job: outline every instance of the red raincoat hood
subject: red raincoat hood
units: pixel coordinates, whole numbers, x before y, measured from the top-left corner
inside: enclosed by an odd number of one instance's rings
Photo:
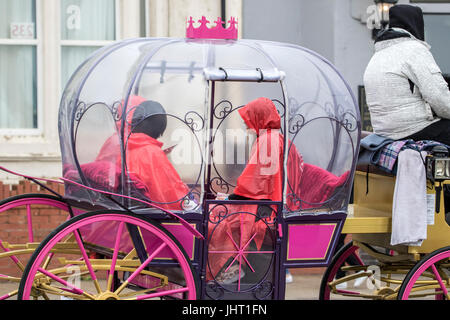
[[[274,104],[270,99],[262,97],[252,101],[238,111],[250,130],[254,130],[258,136],[252,148],[250,158],[244,170],[238,179],[234,194],[253,199],[269,199],[273,201],[280,201],[282,193],[282,173],[284,142],[284,138],[279,131],[281,127],[281,119]],[[290,152],[291,163],[299,167],[299,177],[301,174],[301,167],[302,159],[296,152]],[[291,155],[295,155],[295,160]]]
[[[128,135],[131,129],[131,124],[134,112],[135,111],[137,106],[146,101],[147,100],[142,97],[138,96],[130,96],[128,100],[127,106],[126,113],[125,135]],[[122,123],[121,121],[123,120],[119,120],[117,124],[119,129],[120,128],[121,128]],[[122,108],[119,111],[121,116],[123,111]],[[125,104],[125,101],[122,101],[122,106]]]
[[[269,129],[281,129],[281,119],[276,108],[274,104],[271,100],[267,98],[262,97],[252,101],[245,106],[239,110],[239,114],[245,122],[248,127],[249,128],[255,131],[258,136],[260,134],[260,130]]]

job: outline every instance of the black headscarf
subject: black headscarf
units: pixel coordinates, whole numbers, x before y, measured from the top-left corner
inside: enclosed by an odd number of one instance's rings
[[[166,128],[167,124],[167,117],[166,112],[162,105],[158,102],[149,100],[142,103],[137,107],[133,114],[132,122],[131,124],[132,128],[132,132],[137,133],[144,133],[156,139],[160,137],[164,132]]]
[[[405,30],[409,32],[416,38],[420,40],[425,41],[424,21],[422,11],[420,7],[409,5],[405,5],[401,4],[392,6],[389,11],[389,28],[380,32],[377,36],[375,42],[393,39],[403,37],[409,37],[409,35],[404,33],[393,30],[392,28],[400,28]]]
[[[424,27],[424,23],[423,14],[421,8],[416,6],[406,5],[396,5],[390,8],[389,17],[390,15],[389,26],[392,28],[401,28],[406,30],[419,40],[425,41]]]

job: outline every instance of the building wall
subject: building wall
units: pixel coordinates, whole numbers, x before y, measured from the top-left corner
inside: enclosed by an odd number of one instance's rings
[[[362,74],[372,54],[371,32],[359,19],[352,17],[352,9],[358,13],[366,8],[370,1],[358,0],[357,9],[353,8],[355,5],[353,0],[321,0],[317,1],[297,0],[283,0],[275,3],[270,0],[245,0],[243,7],[243,15],[244,23],[243,38],[249,38],[287,42],[299,45],[315,51],[334,64],[350,84],[355,94],[358,85],[362,83]]]
[[[363,84],[363,74],[374,50],[372,34],[366,23],[368,16],[367,8],[374,4],[374,0],[281,0],[276,2],[269,0],[245,0],[243,4],[243,37],[247,38],[278,41],[293,43],[315,51],[334,64],[349,84],[357,99],[358,86]],[[423,8],[425,12],[450,12],[450,3],[413,3]],[[398,4],[409,3],[409,0],[399,0]]]
[[[61,15],[66,13],[62,9],[60,0],[36,0],[37,54],[37,71],[38,119],[39,127],[29,132],[21,129],[11,130],[0,130],[0,165],[4,166],[11,170],[39,177],[56,177],[61,175],[61,168],[58,126],[58,110],[63,87],[61,79],[61,49],[64,44],[87,48],[91,46],[98,47],[111,43],[112,41],[64,41],[61,37]],[[116,12],[116,39],[120,39],[139,36],[140,27],[139,0],[115,0]],[[0,171],[0,181],[11,182],[17,182],[17,177]],[[0,41],[0,45],[7,43],[9,39]]]
[[[0,239],[1,243],[0,253],[7,244],[21,244],[31,242],[29,236],[29,227],[27,215],[27,207],[21,206],[5,211],[0,214]],[[52,207],[41,205],[34,205],[30,207],[31,224],[33,232],[33,242],[39,243],[58,226],[68,219],[69,212]],[[51,194],[50,192],[29,181],[23,180],[16,184],[4,184],[0,181],[0,200],[25,194]],[[11,276],[21,276],[21,269],[10,259],[3,257],[0,261],[0,274],[5,274]],[[63,185],[51,184],[47,185],[60,194],[64,194],[64,189]],[[18,258],[21,263],[25,266],[31,254],[21,254]]]

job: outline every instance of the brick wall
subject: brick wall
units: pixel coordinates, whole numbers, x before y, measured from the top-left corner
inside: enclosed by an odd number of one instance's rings
[[[0,213],[0,240],[3,242],[23,244],[29,240],[28,232],[27,213],[27,207],[23,206]],[[59,225],[67,219],[68,215],[66,211],[42,205],[35,205],[30,207],[32,215],[32,222],[34,237],[34,242],[40,242],[53,230]],[[16,184],[11,185],[0,182],[0,201],[13,196],[32,193],[47,194],[51,194],[50,192],[27,180],[23,180]],[[20,276],[20,270],[10,258],[0,258],[0,274],[4,274],[12,276]],[[64,194],[64,186],[54,183],[48,183],[47,186],[61,194]],[[17,257],[25,266],[30,255],[21,255]],[[0,247],[0,253],[4,249]]]

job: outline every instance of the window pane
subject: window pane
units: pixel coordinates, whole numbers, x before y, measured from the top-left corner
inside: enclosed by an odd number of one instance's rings
[[[450,14],[424,14],[425,26],[425,39],[431,46],[431,51],[437,63],[441,69],[443,73],[450,74],[450,59],[448,58],[450,55],[450,42],[448,41],[450,32]]]
[[[0,0],[0,38],[8,39],[11,38],[35,38],[36,33],[35,22],[35,0]]]
[[[88,56],[98,49],[100,47],[81,47],[67,46],[63,46],[61,50],[62,67],[61,74],[62,84],[62,88],[64,88],[71,76],[75,71],[78,67],[80,65],[88,58]]]
[[[61,0],[61,36],[62,40],[115,40],[115,0]]]
[[[37,110],[36,69],[36,48],[33,46],[12,46],[0,46],[0,129],[37,128]]]

